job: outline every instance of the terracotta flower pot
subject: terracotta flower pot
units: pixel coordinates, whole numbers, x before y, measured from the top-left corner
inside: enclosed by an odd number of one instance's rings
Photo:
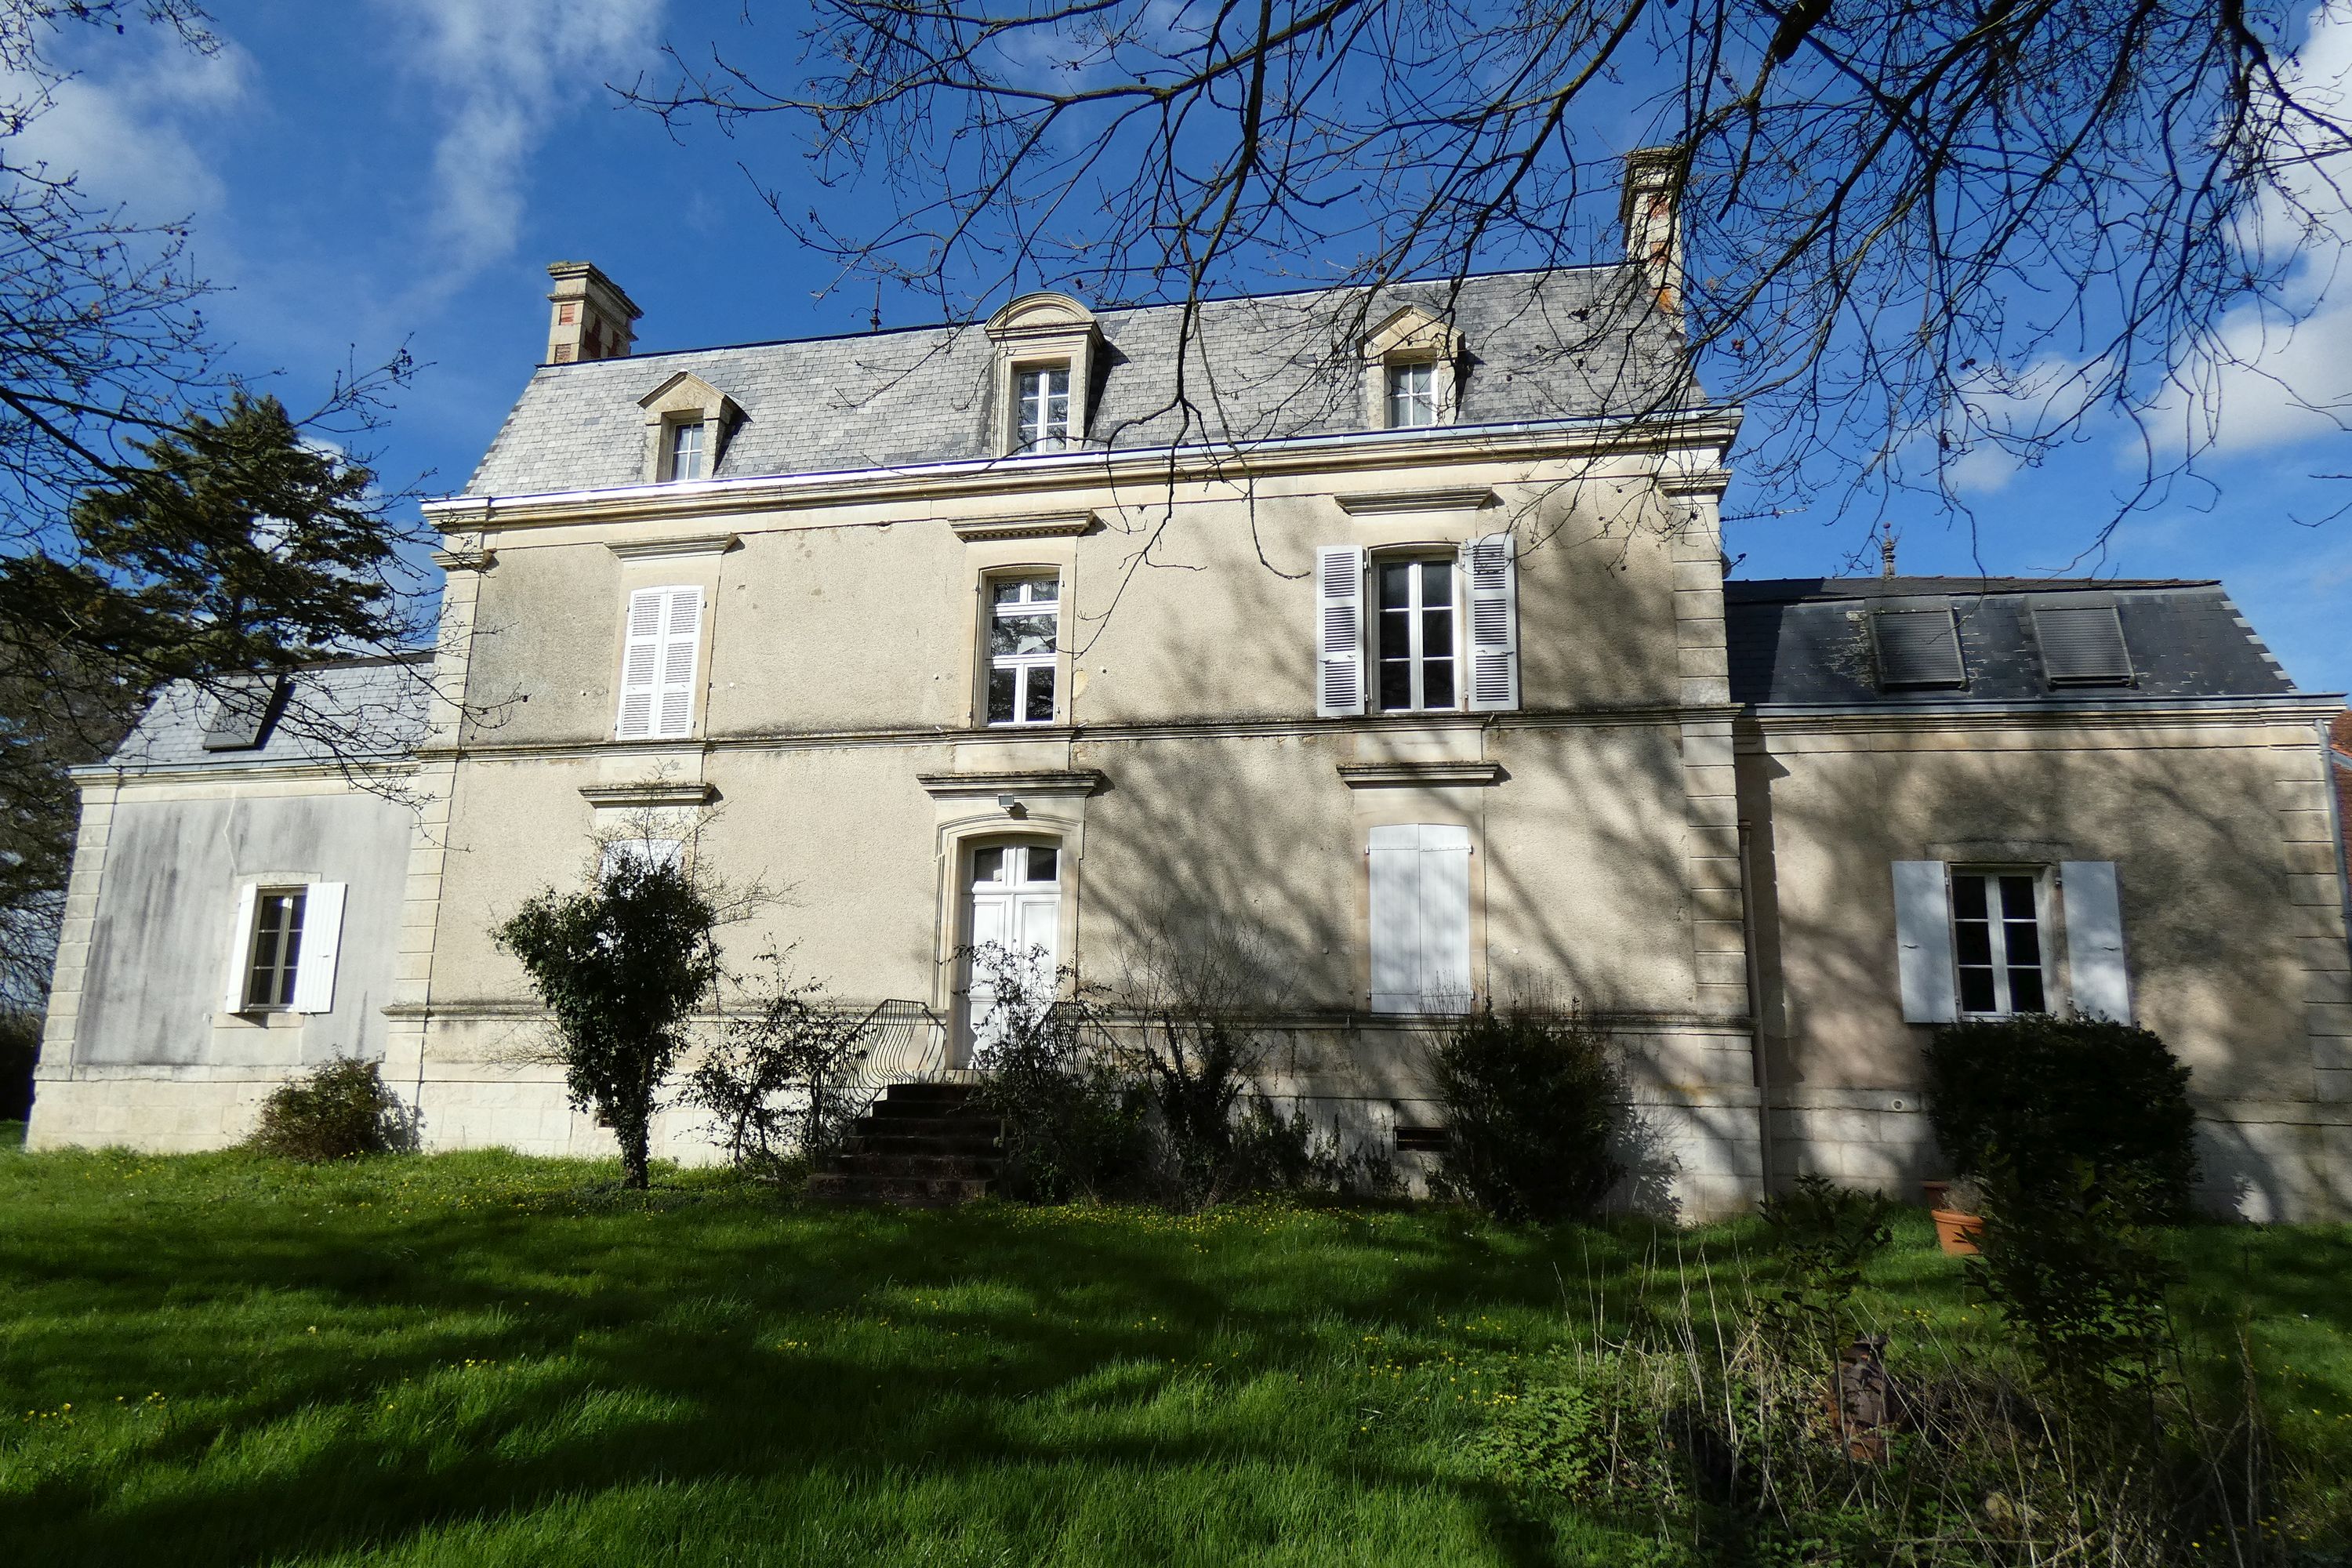
[[[1946,1208],[1946,1194],[1951,1184],[1949,1179],[1923,1181],[1920,1184],[1926,1205],[1932,1210]]]
[[[1983,1231],[1985,1221],[1981,1215],[1939,1207],[1932,1211],[1941,1251],[1949,1256],[1975,1256],[1979,1250],[1974,1238]]]

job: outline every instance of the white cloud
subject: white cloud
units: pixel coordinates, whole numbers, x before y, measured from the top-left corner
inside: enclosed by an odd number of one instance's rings
[[[247,99],[253,74],[248,58],[231,44],[206,57],[188,49],[165,29],[151,28],[89,54],[87,69],[58,85],[45,109],[10,143],[9,158],[23,166],[45,165],[50,176],[76,175],[80,190],[100,202],[122,205],[135,221],[172,221],[218,206],[224,184],[195,143],[206,125],[240,108]],[[39,90],[36,82],[18,77],[0,79],[0,92],[29,98]]]
[[[2210,435],[2218,451],[2242,454],[2342,433],[2352,425],[2352,153],[2331,142],[2322,154],[2294,164],[2285,193],[2266,196],[2257,216],[2259,248],[2293,247],[2294,260],[2284,291],[2284,310],[2247,305],[2231,311],[2220,325],[2218,353],[2186,370],[2190,390],[2174,397],[2169,407],[2187,421],[2192,438]],[[2307,36],[2285,69],[2298,97],[2330,118],[2352,112],[2352,0],[2332,0],[2309,13]]]
[[[433,86],[445,115],[435,154],[433,232],[447,265],[446,277],[453,281],[512,252],[518,241],[529,162],[562,111],[600,92],[613,75],[631,75],[655,47],[663,0],[378,0],[408,26],[407,64]]]

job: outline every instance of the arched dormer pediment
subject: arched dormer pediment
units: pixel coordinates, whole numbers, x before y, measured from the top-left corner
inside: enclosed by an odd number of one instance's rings
[[[1460,364],[1465,350],[1464,335],[1451,323],[1422,306],[1408,304],[1393,311],[1366,334],[1361,346],[1367,425],[1375,429],[1455,424],[1459,416]]]
[[[1066,451],[1084,446],[1091,411],[1093,376],[1103,341],[1094,313],[1079,300],[1057,291],[1034,291],[1013,300],[988,319],[984,330],[995,347],[996,419],[989,441],[992,451],[1009,455]]]
[[[739,404],[699,375],[684,370],[668,377],[637,401],[646,418],[645,483],[710,478],[714,475],[726,440],[744,415]],[[680,472],[680,464],[687,464],[698,471]]]
[[[1066,332],[1093,333],[1096,327],[1095,317],[1087,307],[1071,296],[1050,289],[1026,293],[1010,301],[989,318],[984,329],[992,340],[1002,342],[1010,337],[1038,332]]]

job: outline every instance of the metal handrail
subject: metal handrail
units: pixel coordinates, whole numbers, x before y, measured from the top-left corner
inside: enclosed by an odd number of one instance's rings
[[[855,1025],[855,1034],[870,1041],[859,1054],[851,1081],[857,1089],[877,1094],[893,1083],[947,1081],[950,1072],[947,1058],[948,1022],[928,1005],[911,1000],[889,999],[877,1005]]]

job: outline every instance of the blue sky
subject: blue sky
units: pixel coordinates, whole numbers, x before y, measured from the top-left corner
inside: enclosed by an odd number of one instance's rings
[[[674,139],[653,119],[617,105],[604,84],[661,74],[658,44],[731,30],[734,8],[635,0],[216,0],[220,54],[197,61],[156,36],[88,40],[68,56],[85,68],[30,134],[31,149],[142,218],[193,218],[197,266],[223,292],[206,307],[216,335],[246,374],[284,372],[278,389],[298,406],[337,366],[380,362],[405,342],[425,366],[378,442],[379,468],[395,485],[425,475],[428,492],[458,490],[544,344],[548,260],[593,259],[645,308],[639,347],[654,350],[858,330],[875,306],[870,284],[830,294],[829,265],[797,249],[757,195],[739,160],[803,204],[844,201],[810,181],[783,127],[735,142],[701,129]],[[2352,517],[2328,519],[2351,500],[2352,441],[2332,423],[2296,409],[2262,373],[2226,377],[2203,482],[2175,485],[2163,503],[2124,523],[2095,566],[2101,575],[2221,577],[2297,680],[2314,690],[2352,689]],[[1920,510],[1899,527],[1904,569],[2030,574],[2064,569],[2130,482],[2131,447],[2121,428],[2095,423],[2083,441],[2033,469],[1981,458],[1965,471],[1975,526]],[[2291,338],[2247,319],[2231,330],[2310,401],[2352,396],[2352,292],[2339,307],[2328,291],[2340,257],[2307,258],[2308,318]],[[1743,577],[1847,571],[1865,530],[1854,520],[1801,513],[1734,522],[1727,537]],[[2313,72],[2352,74],[2352,25],[2315,12],[2305,51]],[[930,307],[885,295],[886,326],[933,319]],[[788,55],[792,26],[771,21],[754,40],[772,59]]]

